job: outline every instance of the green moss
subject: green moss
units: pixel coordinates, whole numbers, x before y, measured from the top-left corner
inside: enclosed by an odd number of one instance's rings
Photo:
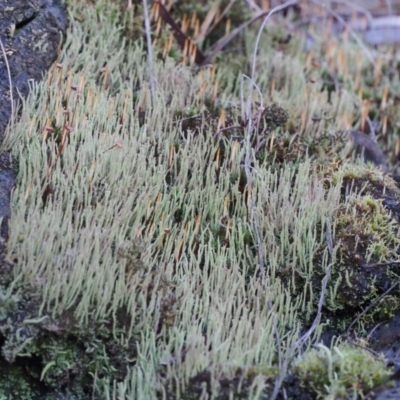
[[[30,370],[26,364],[25,367],[22,363],[18,365],[9,363],[2,360],[0,363],[0,372],[1,376],[0,383],[0,398],[10,400],[38,400],[45,397],[45,392],[39,383],[34,379],[30,379],[26,372]]]
[[[294,364],[291,371],[298,377],[300,386],[307,390],[315,399],[323,399],[328,397],[333,399],[344,398],[362,398],[372,389],[384,383],[390,375],[391,371],[385,367],[384,361],[378,359],[365,349],[347,344],[341,344],[330,349],[322,345],[317,345],[318,349],[312,349],[299,358]]]

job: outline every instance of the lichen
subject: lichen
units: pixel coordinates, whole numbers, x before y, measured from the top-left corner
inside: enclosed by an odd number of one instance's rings
[[[346,345],[305,352],[292,366],[293,358],[306,350],[299,338],[312,324],[322,300],[322,315],[310,337],[311,344],[318,343],[322,334],[331,329],[336,337],[397,278],[394,267],[374,269],[373,264],[394,259],[398,251],[398,204],[400,197],[396,182],[373,165],[363,165],[347,153],[345,131],[350,125],[358,130],[365,121],[365,108],[361,114],[353,99],[359,91],[369,90],[371,74],[365,55],[354,55],[354,45],[343,40],[317,41],[315,53],[305,54],[299,38],[286,39],[281,27],[270,26],[262,38],[272,43],[258,48],[255,73],[250,80],[244,77],[250,66],[239,62],[252,59],[257,30],[251,25],[235,43],[238,55],[221,53],[208,68],[188,68],[177,45],[171,58],[167,52],[154,62],[155,89],[151,93],[141,9],[137,2],[81,2],[69,0],[71,23],[64,50],[44,82],[35,86],[7,143],[18,162],[18,177],[12,198],[12,212],[7,250],[8,276],[3,281],[0,329],[3,365],[18,366],[16,378],[49,396],[152,399],[163,396],[170,399],[206,397],[268,399],[281,382],[288,394],[294,386],[299,398],[327,393],[363,393],[382,382],[389,372],[381,362],[370,362],[372,368],[360,373],[360,365],[371,361],[366,354]],[[354,329],[361,336],[371,326],[391,316],[398,306],[398,294],[393,292],[360,318]],[[378,136],[385,152],[396,136]],[[154,41],[154,55],[162,54],[166,40]],[[363,72],[368,80],[354,85],[355,75]],[[337,87],[332,75],[336,70],[345,88]],[[330,277],[325,294],[322,290],[322,279]],[[180,14],[171,8],[171,15],[179,21]],[[321,68],[319,57],[330,60]],[[329,375],[329,368],[336,368],[338,375]],[[329,386],[321,388],[319,378]]]

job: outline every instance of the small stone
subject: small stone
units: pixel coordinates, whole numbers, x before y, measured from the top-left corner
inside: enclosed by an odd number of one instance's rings
[[[373,140],[368,135],[358,131],[350,131],[349,134],[350,138],[353,140],[354,144],[357,154],[362,155],[364,162],[371,162],[380,167],[386,173],[388,169],[385,156],[383,152],[377,143]]]

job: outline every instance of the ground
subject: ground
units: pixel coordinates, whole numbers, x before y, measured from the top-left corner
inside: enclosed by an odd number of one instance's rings
[[[70,24],[60,54],[42,81],[33,87],[2,147],[15,158],[16,181],[12,195],[0,296],[1,369],[9,375],[1,382],[0,391],[4,398],[49,399],[131,398],[140,399],[259,399],[294,398],[309,399],[372,398],[395,383],[389,379],[394,371],[382,355],[370,350],[385,351],[382,327],[395,316],[399,306],[397,263],[399,247],[399,172],[398,57],[392,48],[367,49],[345,33],[335,36],[317,26],[289,32],[288,23],[300,17],[297,8],[269,19],[259,37],[259,20],[243,30],[206,66],[198,65],[193,46],[180,45],[182,23],[203,54],[209,54],[211,46],[227,32],[255,16],[252,9],[238,1],[223,13],[228,1],[214,7],[207,2],[183,2],[170,10],[154,9],[151,18],[153,65],[149,64],[142,3],[98,0],[87,2],[69,0],[66,4]],[[375,125],[374,151],[382,150],[384,163],[364,156],[366,147],[347,131],[368,132]],[[312,48],[306,47],[306,39],[312,36]]]

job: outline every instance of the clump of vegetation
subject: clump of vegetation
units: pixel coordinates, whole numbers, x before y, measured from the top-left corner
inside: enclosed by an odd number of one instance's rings
[[[126,305],[115,310],[112,317],[100,319],[92,312],[86,316],[86,322],[77,321],[76,304],[53,317],[50,310],[57,304],[51,304],[49,311],[43,311],[43,299],[36,294],[34,290],[26,288],[23,294],[18,290],[18,294],[10,290],[2,295],[3,317],[0,321],[0,333],[4,341],[1,349],[2,363],[14,365],[10,372],[10,382],[14,381],[13,373],[20,377],[21,369],[32,390],[28,393],[66,393],[71,396],[82,398],[91,394],[100,393],[100,386],[92,384],[95,377],[99,385],[102,381],[121,381],[125,379],[127,367],[134,365],[138,354],[137,342],[141,334],[148,329],[159,331],[173,324],[179,303],[174,294],[173,285],[165,277],[159,276],[157,270],[148,270],[141,260],[141,250],[137,244],[119,247],[118,252],[120,257],[127,260],[125,271],[126,280],[136,289],[136,310],[128,311]],[[157,313],[146,309],[155,298],[160,304]],[[12,386],[6,384],[3,391],[12,393]],[[132,332],[130,337],[125,337],[128,332]]]
[[[330,328],[334,327],[339,332],[345,331],[354,318],[355,314],[360,313],[367,305],[376,300],[398,279],[397,265],[389,263],[396,260],[400,247],[398,217],[387,204],[388,199],[396,204],[399,200],[399,190],[394,180],[372,165],[346,165],[338,166],[332,164],[328,169],[322,169],[326,187],[339,184],[340,198],[335,209],[334,215],[337,246],[335,250],[335,262],[332,268],[329,292],[326,297],[325,311],[330,320]],[[301,296],[303,285],[312,282],[314,290],[320,293],[320,283],[325,274],[326,269],[323,265],[325,247],[322,242],[322,247],[315,250],[312,263],[315,270],[302,272],[283,269],[277,272],[284,282],[290,282],[289,277],[292,276],[292,290]],[[397,295],[393,298],[386,298],[360,320],[360,330],[380,321],[382,316],[392,317],[398,307],[400,300]],[[380,268],[380,263],[388,263],[384,269]],[[315,298],[314,308],[320,298]],[[323,232],[323,226],[317,227]]]
[[[331,348],[318,344],[316,348],[311,350],[294,362],[292,372],[298,380],[298,386],[309,394],[310,398],[318,399],[333,398],[331,399],[346,398],[364,398],[372,389],[385,383],[389,377],[391,373],[390,369],[387,369],[383,361],[377,358],[365,349],[347,344],[340,344]]]
[[[384,292],[398,277],[396,269],[389,264],[385,271],[373,266],[383,262],[389,262],[397,259],[400,246],[399,235],[399,229],[397,217],[386,204],[388,199],[396,202],[400,200],[400,192],[394,180],[375,168],[362,166],[349,166],[333,174],[333,180],[338,179],[338,173],[343,181],[342,195],[345,200],[343,206],[338,209],[336,218],[337,224],[337,237],[341,244],[339,251],[339,261],[337,270],[339,274],[336,278],[336,301],[331,303],[342,309],[359,308],[371,301]],[[397,301],[392,306],[392,314],[397,307]]]
[[[180,398],[187,400],[207,395],[217,400],[227,400],[231,398],[240,399],[250,399],[257,395],[257,390],[253,389],[262,383],[269,392],[272,388],[274,378],[278,372],[275,368],[260,368],[256,366],[248,368],[232,368],[232,370],[223,372],[215,369],[204,370],[191,377],[187,386]],[[169,397],[174,398],[173,384],[166,389]],[[218,385],[214,384],[218,381]]]
[[[6,145],[18,160],[18,182],[13,193],[7,256],[10,267],[0,301],[4,304],[0,324],[2,362],[13,365],[16,377],[32,388],[31,397],[39,393],[51,399],[57,395],[114,397],[182,399],[207,395],[216,398],[276,398],[282,386],[290,388],[288,377],[293,376],[299,389],[310,396],[363,394],[389,376],[382,362],[369,360],[367,353],[347,345],[306,351],[292,364],[307,342],[318,342],[325,329],[333,329],[337,335],[396,278],[394,269],[372,270],[371,265],[394,259],[399,252],[397,203],[400,199],[396,182],[374,166],[357,165],[348,155],[345,129],[362,128],[378,107],[378,102],[358,105],[354,98],[372,88],[367,57],[344,37],[318,41],[311,53],[303,51],[301,37],[288,37],[272,20],[261,38],[272,45],[260,46],[256,56],[254,75],[249,74],[258,27],[251,25],[231,46],[235,53],[220,53],[211,67],[194,67],[191,53],[171,41],[166,27],[156,36],[157,20],[152,20],[155,88],[150,87],[141,5],[97,0],[96,4],[70,1],[71,26],[63,52],[45,81],[35,86]],[[210,21],[228,24],[229,13],[221,19],[217,5],[199,4],[198,16],[182,17],[176,9],[168,11],[176,23],[194,21],[187,32],[192,38],[204,10]],[[398,306],[399,294],[394,292],[365,316],[356,330],[389,317]],[[374,92],[383,94],[379,108],[384,112],[395,97],[386,87],[378,66],[375,71]],[[378,135],[385,151],[397,140],[381,125]],[[205,16],[201,51],[206,52],[210,37]],[[215,26],[213,33],[221,35],[221,26]],[[235,69],[230,67],[230,59],[236,57]],[[360,372],[362,363],[372,367]],[[389,170],[397,171],[393,160]]]

